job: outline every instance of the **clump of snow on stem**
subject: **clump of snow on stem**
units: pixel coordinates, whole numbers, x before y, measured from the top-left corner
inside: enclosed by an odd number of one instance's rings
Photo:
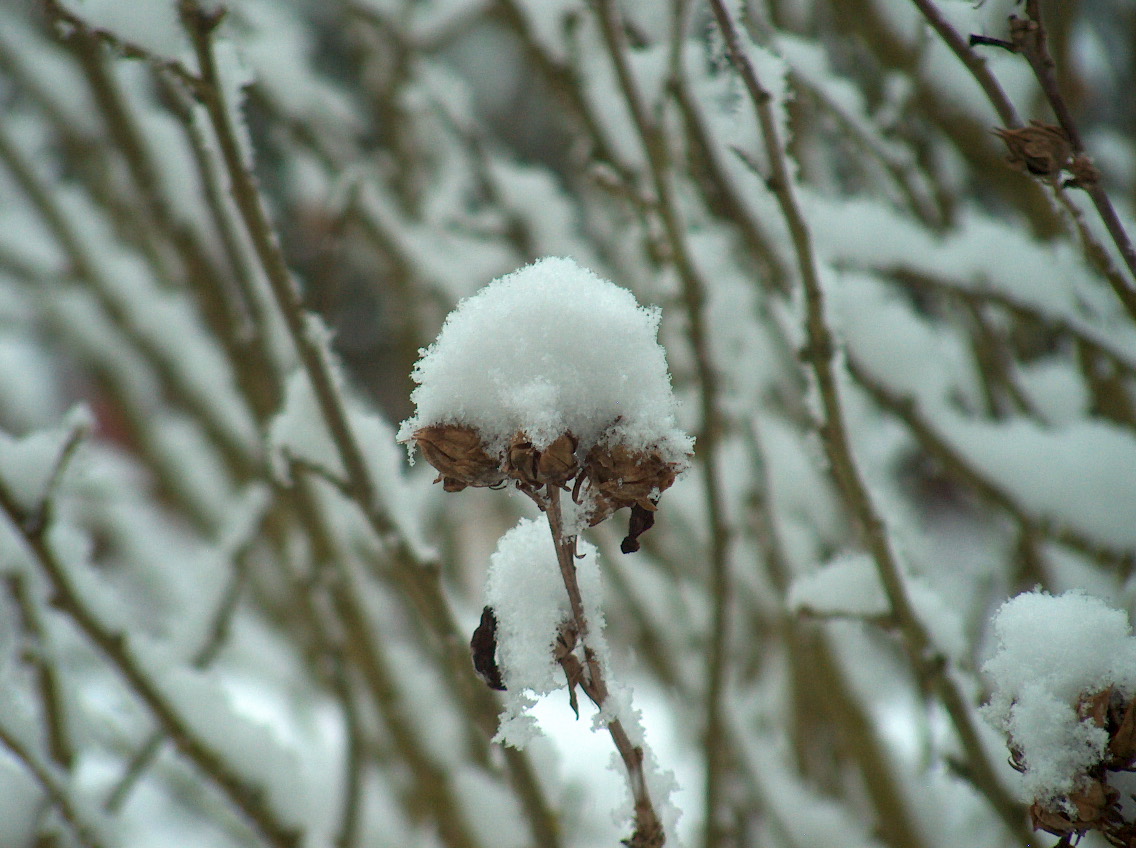
[[[520,749],[537,735],[536,719],[527,712],[535,703],[535,697],[548,694],[566,685],[566,677],[554,658],[553,651],[562,623],[571,620],[571,611],[548,525],[523,518],[520,523],[503,536],[491,558],[486,587],[486,603],[494,609],[497,620],[497,660],[506,689],[504,694],[505,706],[496,740]],[[603,618],[601,607],[602,591],[595,547],[578,539],[577,575],[589,628],[589,644],[606,666],[607,650],[602,638]]]
[[[984,709],[987,719],[1007,733],[1023,767],[1019,787],[1023,801],[1052,802],[1076,789],[1084,774],[1103,758],[1109,739],[1106,729],[1078,716],[1075,706],[1080,698],[1113,687],[1128,698],[1136,693],[1136,645],[1126,613],[1108,607],[1103,601],[1076,591],[1055,596],[1042,592],[1024,593],[1004,603],[992,620],[999,649],[983,668],[993,683],[993,695]]]
[[[426,349],[411,375],[419,385],[412,395],[417,413],[402,424],[398,439],[406,441],[422,426],[457,424],[472,427],[480,433],[489,452],[502,452],[513,435],[522,430],[539,450],[570,430],[585,450],[598,443],[621,444],[636,450],[657,449],[664,460],[686,466],[692,440],[676,426],[676,408],[664,351],[657,341],[660,310],[640,306],[630,292],[601,278],[568,258],[546,258],[498,279],[462,302],[448,317],[436,341]]]

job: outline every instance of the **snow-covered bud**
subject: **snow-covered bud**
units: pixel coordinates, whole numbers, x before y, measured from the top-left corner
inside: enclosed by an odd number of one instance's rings
[[[659,497],[688,465],[693,441],[677,427],[674,399],[664,353],[657,340],[659,311],[640,306],[628,291],[602,279],[568,259],[550,257],[496,280],[458,305],[414,368],[416,412],[400,428],[399,439],[416,445],[439,472],[446,491],[460,491],[467,486],[491,486],[510,481],[545,509],[545,487],[570,488],[582,514],[593,526],[623,507],[635,507],[636,517],[624,550],[637,550],[636,538],[652,524],[645,517],[656,510]]]
[[[1136,642],[1125,614],[1077,591],[1058,596],[1034,592],[1022,594],[1003,605],[993,620],[1000,647],[984,668],[994,684],[991,701],[984,709],[989,719],[1007,733],[1012,765],[1020,774],[1021,797],[1029,804],[1033,826],[1072,841],[1091,830],[1097,830],[1116,845],[1135,845],[1136,827],[1131,811],[1121,805],[1122,794],[1128,794],[1119,780],[1136,767]]]

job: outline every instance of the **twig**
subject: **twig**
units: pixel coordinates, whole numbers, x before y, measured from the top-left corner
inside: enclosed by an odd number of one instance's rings
[[[332,666],[332,683],[341,699],[352,697],[349,665],[369,694],[370,704],[386,726],[393,749],[414,778],[407,790],[408,808],[427,809],[445,844],[453,848],[474,848],[478,844],[461,811],[461,805],[448,775],[430,756],[404,700],[395,670],[391,667],[370,614],[363,601],[364,592],[347,557],[323,523],[315,490],[309,478],[296,474],[295,485],[283,491],[295,497],[297,510],[312,542],[313,579],[297,587],[293,594],[304,617],[311,625],[318,648]],[[349,734],[347,757],[348,783],[340,818],[340,838],[344,843],[352,837],[361,808],[351,794],[361,789],[352,759],[361,760],[362,726],[356,705],[341,701]]]
[[[963,64],[982,89],[1004,125],[1013,128],[1019,127],[1023,124],[1013,104],[997,79],[991,72],[984,58],[971,48],[980,37],[972,35],[969,44],[941,13],[932,0],[911,0],[929,24]]]
[[[848,365],[851,374],[882,408],[901,419],[920,445],[939,461],[948,472],[966,484],[984,499],[1004,510],[1015,522],[1033,534],[1052,540],[1096,561],[1108,569],[1114,569],[1119,565],[1131,568],[1134,556],[1130,551],[1108,549],[1072,528],[1056,526],[1043,518],[1031,515],[1008,493],[960,454],[921,412],[913,399],[896,395],[868,373],[866,369],[850,357]]]
[[[28,772],[48,798],[52,806],[67,825],[81,848],[103,848],[104,844],[91,825],[83,820],[62,779],[56,775],[54,769],[49,765],[43,762],[12,733],[0,721],[0,744],[12,754]]]
[[[855,458],[845,420],[835,361],[836,344],[827,322],[824,296],[809,229],[799,204],[773,110],[772,96],[762,85],[743,45],[742,34],[724,0],[710,0],[711,8],[731,58],[757,111],[763,143],[772,171],[769,181],[791,234],[804,291],[808,345],[804,352],[816,377],[823,413],[820,432],[838,483],[860,527],[862,537],[872,555],[912,664],[921,679],[938,693],[958,733],[977,784],[1009,830],[1027,844],[1032,837],[1019,804],[1007,793],[986,755],[969,701],[944,665],[944,661],[913,608],[885,522],[878,511]]]
[[[245,168],[219,83],[211,38],[216,19],[191,0],[182,0],[181,9],[202,69],[202,84],[196,90],[206,108],[220,148],[232,196],[266,277],[274,300],[312,386],[321,413],[343,467],[353,503],[357,505],[375,533],[390,551],[390,575],[437,641],[449,682],[483,730],[496,725],[497,708],[486,692],[473,690],[461,683],[470,678],[465,640],[459,633],[454,615],[439,585],[439,564],[422,559],[378,501],[373,481],[348,418],[345,403],[320,339],[313,337],[302,298],[288,267],[260,196],[254,176]],[[559,842],[547,804],[528,758],[522,752],[505,754],[512,781],[535,830],[548,846]]]
[[[1082,189],[1089,195],[1109,235],[1133,277],[1133,281],[1121,280],[1109,273],[1105,276],[1131,317],[1136,321],[1136,251],[1107,193],[1100,183],[1100,175],[1089,158],[1076,122],[1058,83],[1055,62],[1049,50],[1047,33],[1041,14],[1041,0],[1025,0],[1026,19],[1010,16],[1010,41],[971,35],[970,44],[997,46],[1022,55],[1028,62],[1071,148],[1071,162],[1069,166],[1074,175],[1074,185]],[[914,0],[919,5],[930,5],[929,0]]]
[[[707,847],[718,844],[718,808],[728,755],[724,740],[723,696],[725,689],[731,586],[728,551],[729,535],[722,499],[718,465],[722,420],[717,397],[718,376],[712,361],[706,315],[706,284],[691,255],[673,181],[674,177],[661,117],[650,114],[632,70],[621,16],[614,0],[597,0],[596,8],[600,26],[622,92],[645,153],[652,187],[658,200],[657,210],[681,284],[698,382],[701,429],[697,437],[700,467],[705,478],[703,489],[708,523],[711,613],[711,623],[705,704],[706,722],[704,745],[706,754],[705,797]],[[667,88],[675,88],[679,82],[673,79]]]
[[[584,653],[584,672],[578,683],[600,711],[627,773],[635,811],[635,833],[625,844],[632,848],[658,848],[665,843],[665,835],[662,824],[651,800],[643,768],[644,750],[632,742],[620,719],[607,712],[609,692],[602,667],[597,655],[589,643],[589,625],[577,579],[575,559],[576,537],[565,535],[560,502],[560,490],[555,484],[547,484],[545,497],[546,513],[551,531],[561,573],[568,596],[578,641]]]
[[[6,577],[7,588],[19,611],[20,624],[25,633],[25,639],[34,647],[32,653],[40,699],[42,703],[48,738],[48,749],[53,761],[64,770],[70,769],[74,760],[74,750],[66,718],[62,686],[56,665],[50,656],[51,650],[39,611],[31,593],[26,575],[19,571]]]
[[[219,653],[227,639],[249,569],[248,556],[248,547],[254,540],[250,537],[245,548],[237,553],[227,586],[212,617],[206,640],[195,653],[192,659],[192,667],[201,670],[208,668]],[[154,760],[166,738],[161,729],[155,729],[135,754],[119,781],[108,795],[103,806],[110,812],[118,812],[126,801],[137,782]]]
[[[17,529],[54,592],[56,604],[100,650],[126,681],[131,692],[143,702],[180,751],[206,775],[267,842],[277,848],[296,848],[302,841],[301,833],[283,824],[265,802],[263,791],[241,778],[222,755],[194,733],[173,704],[167,698],[132,651],[126,638],[103,623],[86,603],[48,539],[49,524],[29,521],[30,514],[20,506],[5,485],[0,484],[0,508]],[[50,506],[45,504],[32,514],[50,515]]]

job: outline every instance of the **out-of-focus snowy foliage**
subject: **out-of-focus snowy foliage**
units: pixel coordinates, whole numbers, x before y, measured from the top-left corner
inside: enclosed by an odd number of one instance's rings
[[[1136,280],[1079,178],[1104,192],[1130,235],[1136,198],[1136,16],[1130,3],[987,0],[590,0],[0,0],[0,846],[583,846],[619,844],[630,814],[587,703],[575,722],[555,663],[529,665],[531,691],[505,692],[514,732],[522,705],[538,727],[522,751],[494,742],[505,702],[475,676],[467,647],[489,592],[513,617],[501,653],[526,636],[525,567],[552,568],[552,543],[529,563],[516,534],[538,536],[534,504],[514,491],[444,494],[423,462],[409,467],[395,425],[414,413],[412,368],[460,300],[543,257],[566,257],[631,293],[643,319],[554,363],[580,380],[569,411],[610,415],[618,374],[657,390],[663,346],[679,408],[663,403],[652,426],[696,436],[691,468],[666,492],[638,554],[620,554],[626,511],[582,535],[581,581],[597,611],[623,711],[649,752],[651,792],[669,798],[667,845],[800,847],[834,843],[899,848],[1018,845],[1065,836],[1136,845],[1126,768],[1136,757],[1131,621],[1136,532]],[[1009,41],[1009,17],[1041,9],[1060,91],[1101,179],[1073,158],[1049,181],[1010,167],[996,129],[1056,120],[1026,58],[995,46],[965,47],[970,34]],[[617,291],[556,305],[552,289],[541,311],[483,330],[484,342],[572,330]],[[485,412],[494,376],[468,363],[451,391]],[[641,373],[603,365],[640,342],[661,359]],[[531,603],[561,611],[555,575],[536,575]],[[767,96],[754,97],[737,61],[744,59]]]

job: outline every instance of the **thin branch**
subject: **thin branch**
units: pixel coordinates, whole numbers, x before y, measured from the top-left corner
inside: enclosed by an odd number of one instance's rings
[[[265,802],[263,790],[239,776],[224,756],[195,734],[174,705],[162,691],[130,648],[127,638],[101,621],[86,603],[48,538],[49,525],[28,520],[33,517],[20,506],[5,485],[0,484],[0,507],[20,534],[39,568],[50,583],[55,596],[55,603],[99,649],[126,681],[130,691],[144,703],[162,728],[188,760],[195,764],[268,843],[279,848],[296,848],[302,842],[302,835],[292,827],[284,825]],[[50,515],[50,507],[45,506],[36,511],[41,515]]]
[[[632,742],[620,719],[607,713],[609,692],[602,667],[594,650],[589,643],[590,629],[576,575],[576,537],[565,535],[560,503],[560,488],[549,483],[546,487],[545,510],[551,530],[559,566],[569,600],[577,638],[584,652],[584,670],[578,681],[569,680],[570,688],[576,681],[605,717],[604,721],[627,773],[635,811],[635,831],[631,838],[623,843],[630,848],[659,848],[665,843],[665,832],[651,799],[643,768],[644,750]]]
[[[940,12],[932,0],[912,0],[930,26],[935,31],[967,69],[986,95],[1003,125],[1013,128],[1020,127],[1023,123],[1014,106],[998,80],[990,70],[984,58],[971,48],[975,42],[973,35],[969,42],[960,34]]]
[[[53,767],[43,762],[14,734],[0,722],[0,744],[14,756],[32,777],[49,800],[52,806],[59,814],[82,848],[102,848],[105,844],[91,825],[84,821],[61,776],[57,776]]]
[[[191,662],[194,669],[204,670],[211,665],[227,641],[249,569],[248,557],[249,549],[255,538],[250,536],[245,545],[235,556],[228,583],[212,616],[206,639],[194,654]],[[135,754],[121,778],[108,795],[103,807],[112,812],[119,812],[138,781],[149,767],[160,750],[166,736],[161,729],[155,729]]]
[[[921,412],[913,399],[897,395],[869,374],[867,370],[850,357],[848,365],[851,374],[882,408],[901,419],[920,445],[941,463],[947,472],[963,482],[985,500],[1005,511],[1013,520],[1032,535],[1043,537],[1076,551],[1111,570],[1119,566],[1131,569],[1134,557],[1130,551],[1109,549],[1072,528],[1058,526],[1042,517],[1032,515],[1010,494],[989,478],[955,449],[948,440]]]
[[[1123,280],[1112,274],[1106,274],[1106,278],[1131,317],[1136,321],[1136,250],[1100,180],[1100,175],[1088,156],[1078,127],[1057,80],[1056,63],[1049,50],[1047,33],[1041,14],[1041,0],[1025,0],[1026,19],[1010,16],[1010,41],[971,35],[969,45],[964,44],[955,52],[974,73],[975,67],[971,46],[975,44],[1000,47],[1022,55],[1028,62],[1071,147],[1071,169],[1074,174],[1074,185],[1086,191],[1093,203],[1109,235],[1133,277],[1132,281]],[[938,14],[931,0],[913,0],[929,20]],[[939,34],[955,49],[960,37],[948,24]],[[1002,100],[995,101],[987,85],[982,85],[997,109]],[[1084,242],[1088,233],[1079,225],[1078,230]],[[1020,121],[1012,123],[1003,119],[1011,127],[1021,126]],[[988,75],[984,68],[980,84]],[[1054,180],[1054,191],[1062,190]]]
[[[706,293],[708,288],[691,255],[675,189],[673,171],[662,119],[651,114],[633,73],[621,15],[614,0],[597,0],[596,12],[607,49],[646,156],[652,187],[658,201],[657,210],[681,284],[697,376],[701,429],[697,436],[699,465],[705,478],[703,488],[708,525],[710,593],[712,608],[705,705],[706,723],[704,742],[707,763],[704,789],[708,846],[718,844],[718,808],[729,753],[724,743],[723,704],[726,678],[731,586],[728,551],[729,537],[722,500],[719,467],[719,445],[723,424],[717,396],[718,377],[712,360],[706,314]],[[671,80],[669,88],[677,87],[678,80]]]
[[[75,753],[67,721],[65,709],[64,692],[58,669],[51,655],[51,649],[39,610],[31,592],[26,574],[19,572],[6,576],[7,588],[19,611],[20,626],[31,649],[47,732],[49,752],[53,761],[62,769],[69,770],[73,765]]]
[[[836,344],[827,322],[824,294],[809,229],[799,204],[773,109],[773,96],[763,87],[743,45],[743,35],[724,0],[709,0],[732,61],[757,112],[766,155],[773,172],[769,181],[792,237],[804,293],[808,345],[804,352],[816,377],[823,413],[820,429],[826,452],[845,500],[857,520],[863,539],[874,559],[911,662],[919,677],[938,693],[958,733],[977,785],[1011,832],[1027,845],[1032,838],[1020,805],[1007,793],[985,752],[973,711],[914,609],[885,523],[878,511],[856,460],[844,415],[835,360]]]

